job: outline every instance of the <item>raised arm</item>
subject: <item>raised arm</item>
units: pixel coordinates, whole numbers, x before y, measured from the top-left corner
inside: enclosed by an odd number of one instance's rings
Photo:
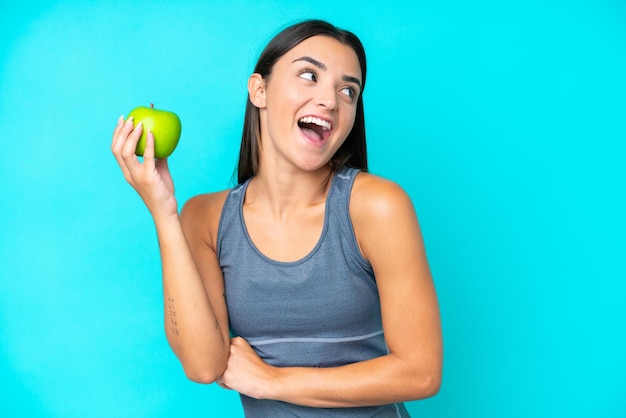
[[[140,124],[134,127],[132,120],[125,121],[120,118],[114,132],[111,149],[126,179],[142,198],[153,218],[156,228],[161,255],[165,328],[168,341],[190,379],[199,382],[210,383],[222,374],[226,366],[229,342],[226,309],[223,297],[223,279],[213,250],[195,231],[208,231],[207,220],[199,215],[197,204],[190,202],[180,216],[166,159],[154,159],[154,136],[148,132],[146,147],[142,163],[135,155],[135,148],[143,129]]]
[[[442,372],[442,339],[438,303],[426,256],[419,225],[410,199],[402,189],[393,183],[368,174],[363,173],[358,176],[353,189],[350,212],[361,251],[373,266],[380,296],[384,331],[390,354],[373,359],[335,368],[276,368],[263,363],[243,339],[237,338],[232,341],[228,368],[220,383],[253,397],[278,400],[312,407],[340,407],[378,405],[431,397],[439,391]]]

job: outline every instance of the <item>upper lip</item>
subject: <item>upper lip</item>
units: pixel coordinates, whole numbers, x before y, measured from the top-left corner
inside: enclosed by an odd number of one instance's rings
[[[331,130],[333,126],[332,121],[326,118],[315,115],[306,115],[298,119],[298,123],[312,123],[317,125],[321,127],[325,131]]]

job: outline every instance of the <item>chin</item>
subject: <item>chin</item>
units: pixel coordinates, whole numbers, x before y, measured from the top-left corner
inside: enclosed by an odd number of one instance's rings
[[[331,160],[336,151],[326,150],[326,152],[312,152],[310,150],[299,150],[301,151],[293,156],[292,163],[303,171],[314,172],[323,169],[327,169],[331,167]]]
[[[318,160],[313,161],[300,161],[296,163],[297,167],[306,172],[313,172],[330,167],[330,160],[324,160],[322,161]]]

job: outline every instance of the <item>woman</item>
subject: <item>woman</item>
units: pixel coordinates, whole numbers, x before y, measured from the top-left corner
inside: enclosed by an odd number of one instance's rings
[[[167,339],[191,381],[214,383],[240,392],[247,417],[313,416],[409,416],[402,402],[433,396],[441,386],[442,346],[438,305],[417,219],[409,197],[399,186],[367,172],[362,94],[366,75],[365,53],[357,37],[320,20],[297,23],[278,34],[267,46],[248,82],[248,100],[238,170],[239,184],[233,189],[196,196],[187,202],[179,215],[166,160],[154,160],[153,137],[149,132],[143,164],[133,154],[143,127],[121,117],[113,135],[112,150],[128,182],[137,190],[154,218],[161,251]]]

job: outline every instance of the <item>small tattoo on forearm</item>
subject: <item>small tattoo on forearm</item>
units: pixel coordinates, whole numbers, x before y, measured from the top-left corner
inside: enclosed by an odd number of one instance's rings
[[[169,316],[171,328],[171,333],[178,336],[179,334],[178,325],[176,317],[176,312],[173,298],[168,298],[167,301]]]

